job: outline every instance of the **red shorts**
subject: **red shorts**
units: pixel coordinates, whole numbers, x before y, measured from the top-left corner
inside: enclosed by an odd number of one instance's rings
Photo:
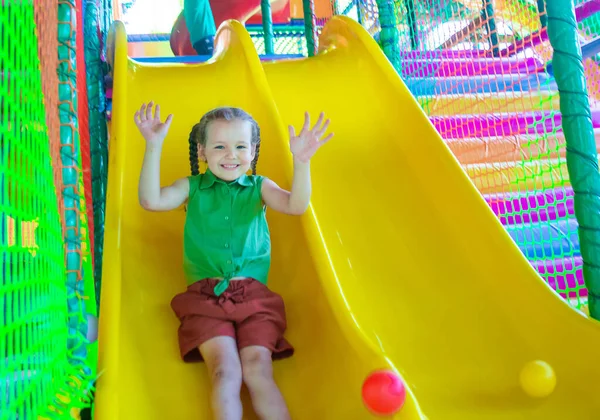
[[[232,280],[228,288],[218,297],[212,292],[218,280],[205,279],[188,286],[186,291],[175,296],[170,305],[181,322],[178,333],[181,356],[185,362],[203,361],[198,346],[210,339],[219,336],[228,336],[237,340],[238,349],[255,345],[271,349],[273,360],[291,356],[294,350],[283,336],[286,326],[285,308],[283,298],[255,279]]]

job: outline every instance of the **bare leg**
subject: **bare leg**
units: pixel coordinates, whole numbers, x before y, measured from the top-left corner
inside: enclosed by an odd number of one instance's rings
[[[242,420],[242,407],[240,395],[242,376],[240,360],[235,340],[231,337],[225,336],[220,336],[209,340],[202,344],[199,348],[207,366],[212,385],[212,396],[211,401],[215,420]]]
[[[261,420],[289,420],[290,416],[282,395],[274,381],[273,376],[271,352],[267,348],[260,346],[250,346],[241,349],[240,354],[244,382],[248,388],[250,393],[254,409]]]

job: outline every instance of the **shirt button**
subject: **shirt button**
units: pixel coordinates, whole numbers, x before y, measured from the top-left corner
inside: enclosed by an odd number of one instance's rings
[[[227,264],[232,264],[232,262],[233,261],[229,260],[228,259]]]
[[[226,242],[224,246],[226,247],[224,248],[229,248],[229,244],[227,243]]]
[[[229,220],[229,216],[225,216],[225,220]]]

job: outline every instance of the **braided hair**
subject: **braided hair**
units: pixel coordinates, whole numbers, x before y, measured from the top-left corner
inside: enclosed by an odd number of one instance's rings
[[[191,173],[194,176],[199,174],[199,166],[198,145],[197,141],[200,123],[196,123],[193,127],[190,133],[189,140],[189,157]]]
[[[260,129],[257,123],[251,115],[239,108],[231,107],[222,107],[211,110],[201,118],[200,122],[194,125],[190,133],[189,140],[189,155],[191,175],[199,175],[199,166],[198,145],[205,147],[207,142],[208,125],[212,122],[218,120],[224,120],[228,121],[237,120],[247,121],[251,123],[251,143],[255,148],[255,155],[251,164],[252,174],[256,176],[256,168],[259,156],[260,146]]]

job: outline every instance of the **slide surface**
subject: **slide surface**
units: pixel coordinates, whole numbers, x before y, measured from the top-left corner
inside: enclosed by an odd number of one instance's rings
[[[176,337],[178,323],[169,306],[170,299],[185,288],[182,264],[183,209],[165,213],[144,212],[137,202],[137,183],[145,144],[133,125],[133,113],[143,101],[154,100],[175,117],[163,151],[161,180],[166,184],[189,173],[187,137],[191,127],[207,110],[220,105],[241,106],[254,115],[263,130],[258,172],[289,188],[293,166],[287,143],[286,124],[300,125],[305,108],[314,115],[322,109],[330,116],[336,137],[317,154],[312,164],[313,196],[310,212],[298,218],[268,212],[273,244],[273,264],[268,284],[285,298],[289,327],[287,336],[297,349],[294,357],[275,363],[275,375],[295,419],[375,419],[361,401],[361,383],[372,370],[395,368],[407,382],[409,393],[404,409],[393,418],[443,420],[530,419],[593,419],[600,410],[600,367],[595,362],[600,346],[600,325],[567,306],[539,277],[504,230],[374,42],[359,25],[346,18],[332,18],[321,34],[319,54],[314,58],[261,65],[247,32],[236,22],[226,22],[217,34],[215,58],[202,65],[142,65],[128,59],[125,30],[118,22],[111,33],[114,50],[114,91],[100,332],[100,361],[95,415],[98,420],[210,419],[208,377],[202,364],[185,364],[179,359]],[[547,361],[556,371],[557,385],[553,394],[543,399],[528,398],[519,388],[519,370],[534,358]],[[245,392],[245,419],[255,419]]]

